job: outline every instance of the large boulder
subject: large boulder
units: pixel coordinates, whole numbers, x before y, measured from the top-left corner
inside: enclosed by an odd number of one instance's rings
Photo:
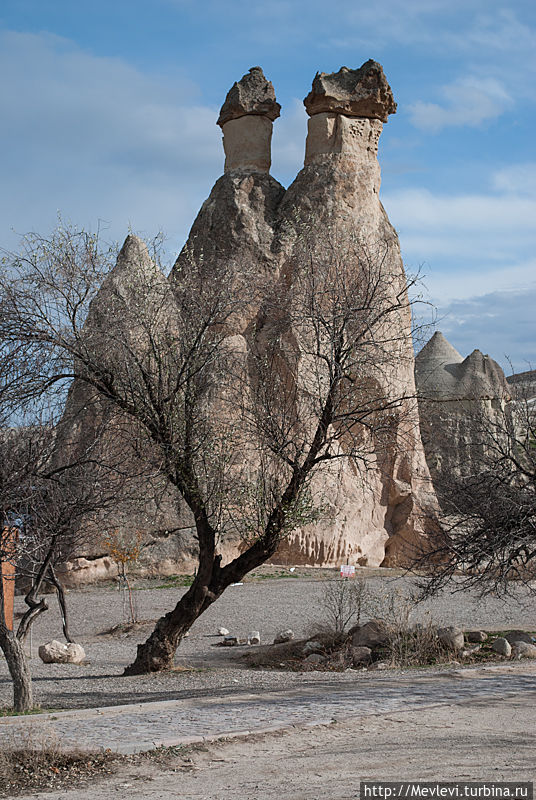
[[[85,651],[81,645],[74,643],[63,643],[56,640],[51,641],[38,647],[38,654],[41,660],[45,663],[61,663],[82,664],[85,659]]]
[[[512,658],[519,659],[525,658],[532,659],[536,658],[536,645],[528,643],[524,641],[514,641],[512,644],[512,649],[511,654]]]
[[[464,635],[463,631],[455,626],[447,626],[445,627],[438,628],[437,635],[440,643],[447,649],[457,652],[463,649],[464,645]]]
[[[492,650],[498,654],[506,657],[510,657],[512,651],[512,647],[505,637],[497,637],[493,642],[491,646]]]
[[[358,648],[363,647],[373,649],[387,645],[390,639],[390,633],[389,626],[383,620],[377,619],[373,619],[353,631],[352,636],[352,648]]]

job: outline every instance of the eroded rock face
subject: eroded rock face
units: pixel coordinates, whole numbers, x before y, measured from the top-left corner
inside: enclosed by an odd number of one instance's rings
[[[279,208],[278,244],[282,272],[292,286],[293,264],[311,256],[325,269],[335,249],[341,264],[368,263],[376,265],[386,307],[399,295],[405,297],[405,277],[397,236],[379,199],[381,176],[377,155],[378,142],[382,129],[381,119],[394,110],[394,100],[381,69],[372,63],[356,71],[344,71],[316,79],[306,103],[310,115],[304,167],[284,196]],[[300,563],[335,563],[342,558],[364,565],[392,565],[409,561],[411,553],[425,544],[435,503],[420,437],[414,385],[410,311],[406,305],[381,333],[385,345],[378,348],[376,363],[367,363],[368,377],[378,398],[409,398],[401,403],[388,443],[373,435],[367,467],[358,474],[353,463],[343,461],[335,473],[325,472],[320,479],[329,511],[320,525],[310,526],[292,535],[281,551],[289,561],[295,551],[300,554]],[[289,292],[300,294],[298,282]],[[348,267],[348,280],[352,280],[352,268]]]
[[[199,291],[230,269],[230,288],[246,288],[252,271],[270,287],[281,287],[281,305],[274,313],[261,300],[253,299],[227,321],[228,340],[244,369],[249,369],[249,355],[263,353],[274,327],[289,313],[278,362],[288,378],[305,390],[311,380],[308,332],[295,323],[304,288],[295,265],[312,255],[322,269],[337,250],[352,278],[352,258],[380,265],[385,304],[405,297],[405,276],[397,238],[379,199],[381,175],[376,153],[383,122],[397,108],[380,65],[369,61],[361,69],[317,76],[306,104],[311,115],[304,167],[287,191],[269,174],[271,125],[280,112],[272,87],[257,67],[231,88],[218,121],[224,132],[225,174],[217,181],[197,217],[168,281],[152,265],[141,242],[129,237],[115,269],[94,304],[90,321],[97,332],[110,322],[110,308],[131,326],[133,311],[139,303],[150,316],[152,296],[167,313],[157,315],[164,327],[175,313],[173,297],[185,275],[199,282]],[[345,562],[371,565],[406,563],[427,540],[429,520],[436,508],[421,442],[415,396],[410,310],[404,299],[399,313],[382,333],[387,346],[366,364],[364,379],[379,398],[403,398],[389,422],[389,432],[364,434],[364,459],[360,467],[342,454],[336,466],[327,468],[313,480],[312,492],[322,500],[322,521],[298,529],[280,548],[273,562],[329,566]],[[143,497],[153,521],[146,526],[142,560],[156,571],[186,571],[195,563],[195,539],[189,513],[174,496],[147,488]],[[224,563],[239,552],[241,541],[224,541],[219,547]],[[143,347],[142,338],[132,343]]]
[[[360,68],[355,70],[343,67],[336,73],[316,73],[311,90],[304,101],[307,112],[310,116],[324,112],[333,112],[353,117],[363,117],[387,122],[389,114],[395,113],[397,107],[390,87],[380,64],[372,60],[368,60]]]
[[[509,412],[510,391],[501,368],[493,359],[476,350],[464,359],[446,339],[441,332],[436,332],[415,358],[415,374],[419,400],[419,410],[421,422],[421,432],[427,460],[433,479],[438,485],[452,475],[467,475],[479,470],[486,456],[485,437],[486,431],[495,432],[502,428]]]

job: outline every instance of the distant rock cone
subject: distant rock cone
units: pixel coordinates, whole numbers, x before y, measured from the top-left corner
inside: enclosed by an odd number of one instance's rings
[[[438,485],[453,476],[476,474],[482,469],[486,453],[485,440],[488,433],[498,433],[505,425],[510,413],[509,405],[510,391],[502,369],[493,359],[476,349],[464,359],[438,330],[417,355],[415,361],[415,375],[418,394],[422,438],[428,463],[433,479]]]

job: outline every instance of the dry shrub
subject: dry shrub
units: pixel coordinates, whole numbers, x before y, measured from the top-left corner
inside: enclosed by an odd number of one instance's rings
[[[65,780],[79,779],[97,774],[113,772],[110,765],[118,756],[108,751],[98,753],[64,750],[60,739],[54,731],[48,730],[37,733],[34,728],[28,727],[23,731],[11,732],[8,741],[4,739],[0,753],[0,796],[11,797],[24,791],[56,788],[62,785]]]
[[[332,644],[342,639],[345,633],[349,628],[360,623],[362,615],[369,612],[371,595],[366,580],[362,575],[355,578],[341,578],[325,582],[321,605],[323,613],[323,621],[315,625],[313,631],[314,639],[320,635],[332,640]]]
[[[408,667],[428,665],[445,659],[445,651],[437,637],[437,626],[428,614],[423,621],[415,623],[413,618],[419,601],[417,595],[409,591],[404,592],[399,588],[394,589],[388,586],[374,596],[369,596],[369,608],[374,611],[374,616],[384,621],[389,629],[389,641],[384,650],[385,659],[390,661],[393,667]]]

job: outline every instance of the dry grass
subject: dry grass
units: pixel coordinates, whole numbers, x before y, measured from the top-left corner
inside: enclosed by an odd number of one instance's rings
[[[115,771],[115,763],[121,757],[108,751],[97,753],[86,753],[78,751],[65,751],[56,735],[51,732],[37,734],[30,726],[24,732],[13,734],[8,742],[3,741],[0,753],[0,797],[13,797],[19,794],[45,789],[50,790],[60,788],[67,780],[79,783],[96,775],[108,775]]]

